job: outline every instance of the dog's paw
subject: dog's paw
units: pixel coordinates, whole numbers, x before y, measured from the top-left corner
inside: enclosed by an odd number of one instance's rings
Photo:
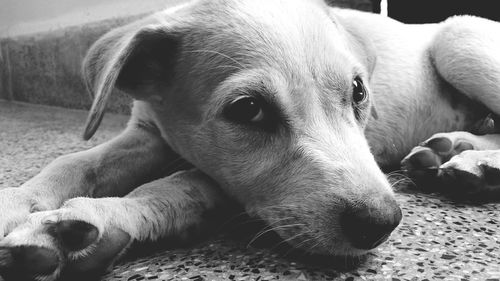
[[[106,271],[130,243],[131,236],[116,227],[105,226],[98,216],[78,208],[64,208],[56,210],[34,213],[29,216],[26,222],[16,228],[0,242],[0,274],[6,281],[13,280],[42,280],[47,281],[61,278],[69,280],[84,279],[99,275]]]
[[[25,222],[30,213],[45,209],[36,199],[36,196],[27,190],[20,188],[6,188],[4,189],[0,189],[0,241],[17,226]]]
[[[453,157],[467,150],[471,150],[475,149],[474,143],[473,141],[475,136],[465,132],[454,132],[450,133],[444,133],[436,134],[413,149],[401,162],[402,169],[406,172],[409,177],[416,181],[417,185],[424,185],[435,182],[432,182],[437,179],[439,170],[442,164],[448,161]]]
[[[443,181],[450,192],[457,194],[469,195],[486,194],[496,193],[500,191],[500,151],[496,150],[486,150],[482,151],[466,151],[452,158],[440,167],[438,175]]]

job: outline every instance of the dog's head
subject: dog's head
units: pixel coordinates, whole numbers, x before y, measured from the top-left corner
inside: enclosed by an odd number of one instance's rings
[[[85,66],[89,85],[96,97],[90,114],[86,135],[90,137],[98,125],[111,90],[115,85],[138,100],[141,111],[156,123],[169,145],[182,156],[217,181],[226,192],[244,205],[249,214],[260,217],[293,246],[315,253],[338,255],[359,255],[375,247],[385,240],[401,219],[401,212],[394,199],[390,185],[374,160],[363,132],[371,111],[371,97],[368,83],[373,60],[363,42],[322,3],[308,0],[219,0],[191,3],[111,32],[98,41],[90,51]]]

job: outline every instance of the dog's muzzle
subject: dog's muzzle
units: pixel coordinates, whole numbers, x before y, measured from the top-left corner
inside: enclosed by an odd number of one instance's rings
[[[395,200],[390,197],[386,197],[383,205],[376,207],[370,206],[371,202],[366,202],[350,205],[342,214],[340,218],[340,225],[345,236],[350,243],[352,247],[363,250],[367,250],[375,248],[387,240],[392,231],[398,226],[402,218],[402,212]]]

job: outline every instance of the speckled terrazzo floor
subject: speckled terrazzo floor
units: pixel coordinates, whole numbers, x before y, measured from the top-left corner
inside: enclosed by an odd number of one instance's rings
[[[106,280],[320,280],[500,280],[500,203],[478,204],[455,203],[436,194],[400,193],[396,195],[404,213],[403,222],[389,240],[359,263],[357,267],[347,266],[351,261],[332,261],[324,260],[320,263],[274,250],[270,247],[248,247],[245,240],[223,233],[190,247],[164,250],[147,256],[129,257],[103,279]],[[0,188],[20,185],[58,155],[87,148],[112,137],[123,127],[126,121],[126,117],[108,115],[95,138],[90,142],[81,141],[80,136],[86,112],[47,107],[0,102]]]

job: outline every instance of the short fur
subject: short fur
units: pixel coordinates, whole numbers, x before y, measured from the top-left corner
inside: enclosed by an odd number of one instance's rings
[[[169,236],[184,236],[194,228],[202,228],[206,211],[237,202],[250,214],[265,221],[292,246],[317,254],[336,255],[362,255],[369,249],[356,246],[346,228],[355,213],[367,214],[370,219],[392,222],[374,246],[385,240],[401,218],[401,212],[394,198],[391,186],[379,167],[402,165],[411,175],[431,169],[439,169],[438,177],[456,175],[463,171],[477,177],[470,190],[494,192],[500,186],[484,181],[486,169],[500,168],[500,138],[496,135],[477,136],[467,132],[487,114],[500,114],[500,81],[500,24],[476,17],[454,17],[440,24],[408,25],[374,14],[328,7],[320,1],[298,0],[207,0],[193,2],[165,11],[107,33],[90,50],[84,64],[84,75],[94,99],[84,136],[88,140],[97,129],[113,88],[117,87],[135,99],[131,118],[126,130],[114,139],[89,150],[60,157],[21,187],[0,190],[0,274],[12,279],[54,280],[63,275],[101,272],[121,255],[133,241],[157,240]],[[267,101],[274,117],[273,126],[258,129],[227,120],[223,111],[238,97],[255,95]],[[353,82],[359,76],[368,90],[368,100],[355,106],[352,98]],[[182,158],[195,167],[169,175],[165,172]],[[19,252],[41,258],[36,270],[17,257]],[[360,225],[359,231],[369,233],[369,226]],[[15,268],[31,269],[17,274]],[[78,235],[78,240],[66,235]]]

